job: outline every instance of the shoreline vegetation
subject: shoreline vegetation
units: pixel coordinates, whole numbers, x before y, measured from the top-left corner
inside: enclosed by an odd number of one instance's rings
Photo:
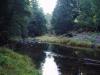
[[[13,50],[3,47],[0,47],[0,75],[40,75],[38,71],[38,70],[35,69],[35,67],[30,58],[24,55],[19,54],[15,52],[13,52]]]
[[[35,37],[29,37],[24,39],[26,40],[21,39],[23,38],[16,37],[9,39],[16,42],[17,41],[21,42],[20,41],[26,42],[25,41],[29,42],[33,42],[48,43],[58,45],[69,47],[77,49],[87,49],[100,50],[100,33],[94,32],[84,32],[82,33],[72,32],[72,37],[65,36],[68,34],[62,35],[55,35],[47,34]]]
[[[95,38],[87,39],[82,39],[71,37],[58,36],[52,35],[44,35],[42,36],[41,36],[34,38],[40,42],[44,42],[58,45],[61,45],[74,48],[78,48],[82,49],[80,48],[88,49],[92,49],[99,50],[100,48],[100,44],[98,43],[94,43],[96,42],[92,40]]]

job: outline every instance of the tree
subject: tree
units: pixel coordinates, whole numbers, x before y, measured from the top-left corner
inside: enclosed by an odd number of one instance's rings
[[[29,31],[28,32],[29,36],[38,36],[44,34],[44,33],[46,30],[46,21],[45,17],[41,8],[39,8],[37,1],[38,0],[33,0],[32,5],[32,17],[29,25],[28,28]]]
[[[0,0],[0,32],[4,31],[8,28],[6,28],[7,20],[7,13],[8,15],[7,11],[8,13],[7,9],[7,5],[8,7],[7,2],[8,4],[7,0]]]
[[[96,29],[98,30],[96,31],[100,31],[100,9],[99,11],[100,7],[100,0],[93,0],[95,10],[95,14],[94,19],[96,25],[97,25]]]
[[[27,35],[27,28],[28,20],[31,14],[30,9],[30,4],[29,0],[0,0],[0,39],[1,37],[0,42],[1,45],[6,44],[9,39],[13,37],[17,37],[15,36],[19,37],[22,37],[24,39]]]
[[[84,29],[87,30],[85,29],[92,31],[94,31],[95,30],[97,26],[96,26],[94,21],[95,15],[94,9],[94,5],[92,0],[79,0],[79,3],[80,7],[79,5],[80,11],[80,15],[77,17],[78,23],[81,29],[82,27],[83,31]]]
[[[16,36],[20,36],[24,35],[25,37],[26,33],[24,32],[28,30],[26,30],[27,28],[28,19],[30,15],[30,9],[29,11],[30,5],[29,0],[5,0],[1,1],[3,0],[0,1],[1,5],[0,3],[1,8],[0,15],[0,23],[1,21],[0,26],[0,31],[6,31],[9,35],[11,37]]]
[[[56,34],[62,34],[66,33],[71,30],[73,29],[74,25],[75,25],[74,20],[78,14],[77,1],[78,0],[58,0],[56,7],[54,10],[51,23],[52,23],[53,27],[53,29],[54,29]]]
[[[10,17],[9,21],[8,25],[9,23],[9,28],[8,29],[10,30],[8,30],[12,37],[13,36],[20,36],[25,37],[27,34],[27,28],[29,16],[31,15],[30,10],[29,11],[30,7],[29,0],[20,0],[22,1],[18,0],[13,0],[15,1],[11,0],[13,1],[9,1],[8,5],[9,3],[9,9],[8,9],[10,16],[8,17]]]

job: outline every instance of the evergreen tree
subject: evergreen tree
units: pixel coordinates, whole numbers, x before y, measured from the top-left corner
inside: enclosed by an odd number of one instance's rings
[[[97,31],[100,31],[100,9],[99,11],[100,7],[100,0],[93,0],[94,5],[95,7],[94,6],[95,10],[95,14],[94,19]]]
[[[90,30],[92,31],[96,29],[96,26],[94,20],[95,15],[93,1],[91,0],[79,0],[80,2],[79,1],[80,5],[79,8],[80,6],[80,15],[77,17],[78,23],[80,27],[81,28],[87,30],[85,29]]]
[[[37,0],[33,0],[32,5],[32,17],[29,25],[28,28],[29,31],[28,32],[29,36],[38,36],[44,34],[46,31],[46,23],[45,14],[44,16],[43,12],[41,8],[39,8]]]
[[[29,0],[11,0],[13,1],[10,0],[8,4],[10,5],[8,5],[9,9],[8,7],[9,15],[9,19],[8,23],[9,27],[8,26],[8,31],[11,36],[20,36],[25,37],[27,34],[27,29],[28,21],[30,14],[31,14],[29,8],[30,10],[30,5]]]
[[[53,28],[55,31],[55,33],[59,34],[63,34],[69,31],[70,30],[72,30],[74,25],[75,25],[74,20],[78,14],[77,1],[78,0],[58,0],[56,7],[54,10],[52,18],[52,22],[51,20],[53,27]]]
[[[17,36],[21,36],[19,37],[25,38],[27,34],[27,28],[28,20],[31,14],[30,9],[29,11],[30,7],[30,3],[29,0],[0,0],[0,43],[4,43],[2,42],[7,41],[7,38],[11,38]]]

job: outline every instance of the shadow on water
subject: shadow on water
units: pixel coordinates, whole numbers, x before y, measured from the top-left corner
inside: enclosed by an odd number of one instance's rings
[[[16,47],[16,51],[20,53],[25,54],[31,57],[32,59],[35,63],[36,67],[40,69],[42,73],[42,75],[100,75],[100,55],[97,51],[97,54],[94,53],[94,51],[91,51],[91,53],[89,53],[83,50],[83,51],[72,49],[74,48],[69,48],[61,46],[49,44],[43,43],[37,43],[33,44],[27,44],[29,45],[18,44]]]

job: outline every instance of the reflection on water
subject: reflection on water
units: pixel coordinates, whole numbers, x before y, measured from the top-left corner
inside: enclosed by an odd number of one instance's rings
[[[60,75],[56,62],[54,61],[54,57],[53,57],[51,52],[44,52],[46,53],[46,57],[44,63],[42,63],[42,75]]]
[[[26,54],[32,58],[36,66],[36,67],[40,69],[40,67],[42,71],[42,75],[100,75],[100,62],[96,62],[95,64],[93,63],[91,64],[90,60],[86,61],[80,60],[80,58],[84,58],[95,59],[100,60],[100,52],[96,52],[94,49],[91,53],[88,53],[83,50],[84,51],[80,50],[76,50],[72,48],[63,47],[63,46],[54,45],[50,45],[42,43],[43,44],[39,43],[40,44],[36,43],[38,44],[34,44],[30,46],[31,45],[23,45],[25,46],[18,45],[16,50],[17,50],[18,53],[18,49],[20,53],[22,53]],[[77,55],[78,54],[74,51],[78,51],[79,54]],[[95,53],[95,56],[92,55]],[[95,62],[94,60],[93,62]]]

